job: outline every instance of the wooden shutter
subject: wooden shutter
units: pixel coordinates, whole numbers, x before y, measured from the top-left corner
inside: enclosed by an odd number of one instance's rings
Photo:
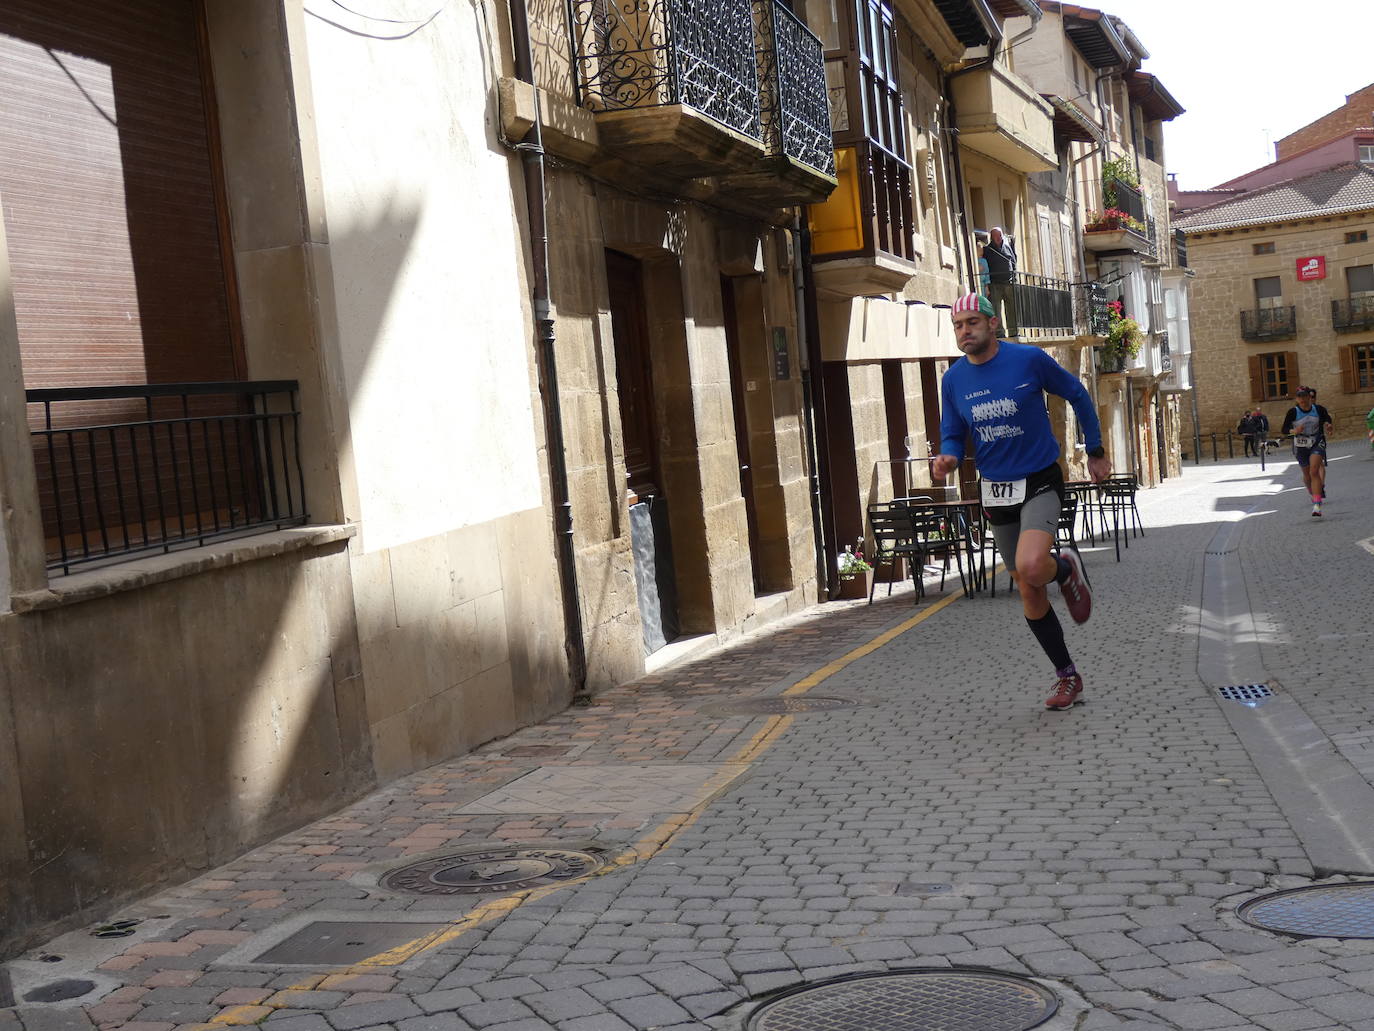
[[[1248,360],[1251,396],[1252,401],[1257,402],[1265,400],[1262,361],[1259,355],[1250,355]]]
[[[1287,396],[1293,396],[1298,388],[1302,383],[1297,352],[1284,352],[1285,365],[1287,372]]]
[[[0,193],[13,278],[25,386],[46,387],[236,379],[241,375],[227,295],[218,194],[200,53],[199,3],[192,0],[8,0],[0,6]]]
[[[1358,389],[1355,366],[1354,345],[1346,345],[1338,348],[1342,384],[1342,388],[1345,393],[1355,393]]]

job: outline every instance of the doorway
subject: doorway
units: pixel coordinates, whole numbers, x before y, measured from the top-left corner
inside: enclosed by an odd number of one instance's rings
[[[626,471],[626,491],[637,598],[646,655],[655,652],[680,634],[668,504],[660,460],[660,438],[652,372],[642,263],[631,256],[607,249],[606,254],[608,290]]]
[[[721,276],[721,286],[733,416],[741,496],[744,502],[753,586],[756,597],[763,592],[763,578],[760,566],[760,541],[749,426],[746,405],[746,390],[741,358],[742,344],[734,282],[729,276]]]

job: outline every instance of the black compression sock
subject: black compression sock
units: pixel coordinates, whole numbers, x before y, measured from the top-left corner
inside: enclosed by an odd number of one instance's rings
[[[1046,614],[1038,619],[1026,618],[1028,625],[1047,656],[1058,670],[1072,665],[1072,661],[1065,642],[1061,625],[1052,607],[1047,610]]]

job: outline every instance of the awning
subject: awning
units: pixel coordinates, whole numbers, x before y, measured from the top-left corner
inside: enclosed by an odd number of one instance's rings
[[[1143,112],[1148,120],[1171,120],[1186,111],[1151,73],[1135,70],[1127,78],[1128,90],[1132,100],[1141,105]]]
[[[1054,131],[1056,142],[1065,141],[1072,141],[1101,144],[1105,142],[1105,134],[1092,118],[1070,101],[1053,94],[1041,94],[1042,97],[1054,107]]]

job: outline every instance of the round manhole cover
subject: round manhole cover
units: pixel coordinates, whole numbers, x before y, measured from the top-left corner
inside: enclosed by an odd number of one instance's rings
[[[1374,939],[1374,881],[1349,883],[1299,888],[1260,897],[1242,904],[1237,911],[1239,918],[1253,926],[1290,936],[1364,939]]]
[[[1027,1031],[1042,1024],[1055,1013],[1059,1002],[1052,992],[1029,980],[1000,973],[941,969],[904,971],[840,980],[801,988],[763,1006],[750,1018],[749,1031],[896,1031],[938,1028],[942,1031]]]
[[[856,707],[856,703],[844,698],[821,696],[770,696],[710,704],[702,707],[699,711],[711,715],[745,715],[806,713]]]
[[[597,856],[586,852],[558,849],[509,848],[433,858],[391,872],[382,879],[382,886],[387,889],[422,895],[454,895],[509,892],[578,877],[599,868],[604,862]]]

